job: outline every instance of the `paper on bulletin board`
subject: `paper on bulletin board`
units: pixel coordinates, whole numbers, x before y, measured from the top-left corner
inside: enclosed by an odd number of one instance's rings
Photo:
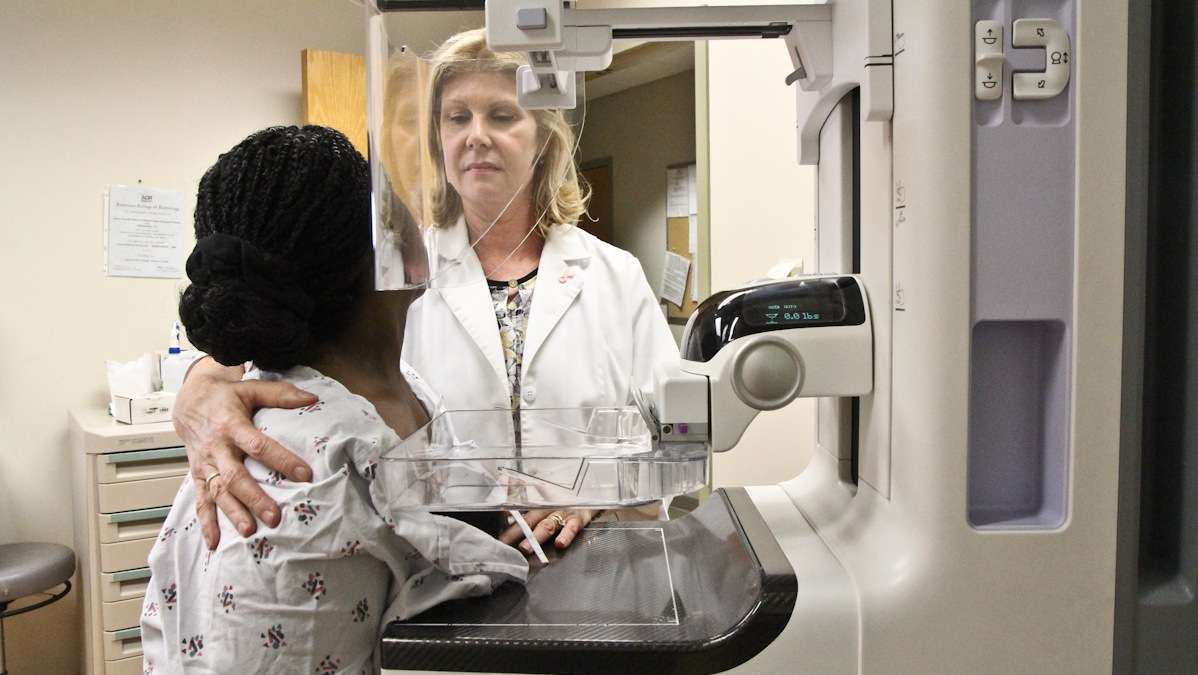
[[[697,188],[697,168],[695,164],[691,164],[687,166],[688,174],[688,185],[689,195],[688,214],[692,216],[698,214],[698,204],[697,199],[698,195]]]
[[[690,260],[683,256],[667,251],[663,273],[661,297],[671,303],[680,307],[683,305],[684,295],[690,268]]]
[[[667,196],[666,247],[667,251],[687,261],[690,265],[684,277],[680,276],[676,280],[683,284],[681,296],[671,299],[663,293],[662,298],[668,301],[667,316],[671,321],[685,321],[695,309],[701,297],[699,283],[699,238],[697,177],[696,164],[692,162],[667,167]],[[675,260],[675,264],[681,269],[681,264]],[[667,268],[671,259],[667,256]],[[663,270],[663,278],[667,272]]]
[[[690,214],[691,193],[688,166],[667,169],[667,218],[686,217]]]
[[[134,186],[111,186],[105,201],[105,268],[108,276],[155,278],[182,278],[183,240],[184,196],[181,192]]]
[[[688,218],[688,235],[689,249],[691,260],[698,260],[697,254],[698,248],[698,222],[697,215],[691,214]],[[697,278],[698,280],[698,265],[696,261],[695,268],[695,283],[691,284],[691,296],[692,301],[697,303],[700,299]]]

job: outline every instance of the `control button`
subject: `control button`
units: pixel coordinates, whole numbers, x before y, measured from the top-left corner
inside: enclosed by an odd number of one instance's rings
[[[541,30],[547,28],[548,24],[548,15],[546,9],[541,7],[534,8],[522,8],[517,10],[517,28],[521,30]]]
[[[978,58],[976,63],[975,74],[975,95],[978,100],[999,100],[1002,96],[1002,72],[1004,60],[1001,56]]]
[[[1060,94],[1068,84],[1071,58],[1069,37],[1057,22],[1051,19],[1018,19],[1013,23],[1012,47],[1044,47],[1046,69],[1042,72],[1022,72],[1013,74],[1013,97],[1018,100],[1036,100],[1052,98]]]
[[[997,100],[1002,98],[1002,75],[1004,59],[1003,50],[1003,25],[997,21],[986,20],[975,23],[975,97],[979,100]]]

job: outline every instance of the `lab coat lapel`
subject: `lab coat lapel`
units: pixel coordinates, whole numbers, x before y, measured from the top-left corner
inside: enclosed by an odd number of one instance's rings
[[[494,308],[481,266],[476,254],[468,242],[466,226],[460,218],[457,224],[449,228],[433,231],[434,247],[438,268],[430,285],[438,291],[448,307],[506,387],[507,375]]]
[[[533,295],[523,354],[523,370],[527,372],[538,351],[579,293],[585,279],[585,272],[590,254],[584,246],[580,232],[573,226],[554,225],[550,230],[540,260],[537,283]]]

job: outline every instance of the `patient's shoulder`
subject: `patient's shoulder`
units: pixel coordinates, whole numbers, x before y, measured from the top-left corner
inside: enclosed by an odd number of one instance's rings
[[[319,401],[308,406],[292,409],[267,408],[256,411],[253,421],[257,428],[306,460],[326,464],[335,471],[349,459],[348,454],[361,447],[386,447],[394,434],[383,421],[372,404],[366,399],[351,392],[336,380],[303,365],[283,372],[252,370],[245,377],[267,381],[279,381],[286,382],[315,395]]]
[[[255,413],[255,421],[284,422],[290,427],[304,427],[320,425],[332,425],[343,426],[344,418],[356,411],[361,418],[368,418],[374,414],[373,407],[368,401],[352,393],[336,380],[305,366],[298,366],[283,372],[252,370],[247,373],[246,379],[285,382],[314,395],[318,398],[317,402],[307,406],[292,409],[276,408],[262,408]]]

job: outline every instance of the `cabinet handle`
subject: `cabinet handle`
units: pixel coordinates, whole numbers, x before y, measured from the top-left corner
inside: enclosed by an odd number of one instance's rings
[[[121,571],[112,574],[113,581],[122,582],[135,580],[146,579],[151,576],[151,571],[148,567]]]
[[[121,464],[160,459],[186,458],[186,448],[182,446],[178,447],[162,448],[158,449],[106,454],[105,458],[108,463],[120,465]]]
[[[113,635],[114,640],[125,640],[133,638],[141,638],[141,631],[140,627],[133,627],[115,631]]]
[[[168,515],[171,508],[170,506],[162,506],[153,508],[119,512],[111,514],[103,514],[107,521],[111,523],[117,523],[141,521],[163,518]]]

